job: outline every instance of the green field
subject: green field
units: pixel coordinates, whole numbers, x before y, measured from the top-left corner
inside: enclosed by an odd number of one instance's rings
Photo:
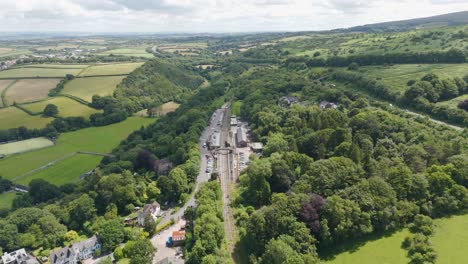
[[[45,169],[32,174],[30,174],[25,177],[18,180],[17,183],[23,184],[27,184],[33,179],[37,179],[41,178],[53,183],[57,185],[62,185],[68,183],[77,181],[79,178],[79,176],[97,167],[101,161],[102,157],[82,154],[77,154],[58,162],[51,166]]]
[[[436,105],[445,106],[447,106],[451,108],[459,108],[457,107],[460,102],[464,100],[468,100],[468,94],[466,94],[461,96],[460,96],[447,101],[444,101],[436,103]]]
[[[62,117],[75,117],[77,116],[88,117],[93,114],[101,112],[101,111],[87,106],[69,98],[63,97],[55,97],[50,99],[34,103],[22,105],[25,108],[35,113],[41,113],[48,104],[54,104],[58,107],[58,111],[59,111],[58,115]]]
[[[115,49],[106,51],[99,53],[99,55],[110,55],[110,54],[126,56],[142,57],[149,58],[154,58],[154,55],[146,52],[145,48],[123,48],[119,49]]]
[[[6,88],[10,86],[14,80],[0,80],[0,95],[2,95],[2,94]],[[0,97],[0,107],[3,107],[3,99],[2,101]]]
[[[112,95],[117,86],[122,80],[125,76],[115,76],[111,77],[100,77],[80,78],[76,78],[66,84],[64,89],[62,92],[63,94],[67,94],[75,96],[87,101],[90,102],[92,101],[92,96],[95,95],[105,96]]]
[[[39,138],[36,138],[19,141],[5,144],[0,144],[0,155],[8,155],[12,154],[25,152],[42,148],[49,147],[54,145],[54,143],[48,139],[43,137]]]
[[[82,73],[81,71],[80,76],[92,76],[107,75],[111,75],[128,74],[134,70],[142,65],[144,63],[120,63],[118,64],[107,64],[91,66],[92,67],[86,68]]]
[[[0,194],[0,210],[5,209],[10,209],[12,206],[13,201],[16,196],[16,193],[14,192],[7,192]]]
[[[407,89],[407,81],[412,79],[414,80],[418,80],[428,73],[435,73],[441,78],[447,78],[462,77],[468,74],[468,64],[399,64],[401,65],[385,66],[377,66],[361,67],[360,71],[371,77],[378,79],[383,83],[396,90],[402,92]]]
[[[4,52],[0,52],[0,58],[3,57],[16,56],[29,54],[33,53],[31,51],[18,49],[12,49]]]
[[[103,153],[108,153],[133,131],[138,129],[142,126],[152,123],[155,119],[131,117],[120,123],[102,127],[93,127],[71,132],[64,133],[60,135],[55,146],[19,154],[8,156],[4,159],[0,160],[0,165],[3,177],[8,179],[12,179],[38,168],[63,157],[79,151],[85,151]],[[74,162],[71,163],[64,160],[65,164],[69,164],[68,168],[61,168],[62,172],[76,170],[75,166],[83,168],[83,171],[91,170],[93,167],[88,160],[87,166],[82,166],[82,164]],[[73,175],[73,179],[80,175]],[[50,166],[45,172],[49,169],[55,169]],[[24,180],[19,180],[25,184]]]
[[[409,235],[409,230],[404,230],[395,233],[390,236],[367,242],[355,250],[348,251],[340,254],[331,259],[323,261],[323,263],[334,264],[346,264],[350,263],[369,264],[373,264],[377,263],[382,264],[405,264],[409,262],[409,260],[406,255],[407,251],[400,247],[405,237]],[[355,243],[352,240],[351,243]]]
[[[15,68],[3,71],[0,71],[0,78],[16,78],[20,79],[21,78],[44,77],[54,77],[58,78],[65,77],[66,74],[70,74],[77,75],[82,69],[67,69],[45,68],[32,68]]]
[[[468,232],[465,231],[468,224],[468,214],[439,219],[435,220],[436,227],[433,235],[430,240],[438,256],[436,263],[443,264],[466,264],[468,243]],[[410,261],[406,256],[406,251],[400,248],[404,238],[409,235],[409,231],[405,229],[396,233],[391,236],[368,242],[355,250],[338,254],[334,259],[327,260],[322,263],[337,264],[357,263],[362,264],[372,263],[387,264],[405,264]]]
[[[89,66],[88,64],[28,64],[30,65],[25,65],[21,67],[28,68],[52,68],[71,69],[83,69]]]
[[[12,128],[16,128],[22,126],[29,128],[43,128],[54,119],[50,118],[46,118],[39,116],[32,116],[19,109],[15,107],[4,108],[0,109],[0,130],[4,130]]]

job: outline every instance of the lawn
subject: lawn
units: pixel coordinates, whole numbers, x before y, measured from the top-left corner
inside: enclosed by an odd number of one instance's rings
[[[382,264],[405,264],[409,262],[409,260],[406,255],[407,251],[400,247],[405,237],[409,235],[409,230],[404,230],[395,233],[390,236],[367,242],[355,250],[347,251],[339,254],[332,259],[323,261],[323,263],[332,264],[346,264],[350,263],[369,264],[373,264],[377,263]]]
[[[50,118],[46,118],[39,116],[32,116],[19,109],[15,107],[4,108],[0,109],[0,130],[4,130],[12,128],[16,128],[22,126],[29,128],[43,128],[54,119]]]
[[[52,146],[54,145],[54,143],[48,139],[43,137],[39,138],[36,138],[19,141],[5,144],[0,144],[0,155],[7,155],[25,152]]]
[[[49,163],[70,154],[80,151],[85,151],[103,153],[109,153],[114,148],[133,131],[138,129],[155,121],[155,119],[135,117],[130,117],[125,121],[107,126],[101,127],[93,127],[71,132],[64,133],[60,135],[55,146],[14,155],[8,156],[0,162],[3,178],[12,179]],[[74,166],[83,167],[83,171],[91,170],[93,167],[88,164],[86,167],[79,163],[68,163],[69,167],[63,170],[64,172],[68,170],[75,170]],[[65,159],[63,164],[68,164]]]
[[[48,94],[51,89],[55,88],[60,81],[60,79],[24,79],[18,81],[7,90],[5,94],[5,98],[10,106],[15,102],[20,104],[25,103],[38,101],[47,98]]]
[[[59,111],[58,115],[62,117],[72,117],[81,116],[86,118],[95,113],[99,113],[100,111],[82,104],[76,101],[66,97],[55,97],[50,99],[34,103],[22,105],[25,108],[35,113],[42,113],[45,107],[49,104],[53,104],[57,106]]]
[[[468,74],[468,64],[399,64],[401,65],[385,66],[377,66],[361,67],[361,71],[367,74],[371,77],[380,79],[381,82],[401,92],[405,91],[407,88],[406,84],[409,79],[418,80],[428,73],[434,73],[438,75],[442,78],[447,78],[462,77]]]
[[[90,102],[92,101],[92,96],[95,95],[105,96],[112,95],[117,86],[122,80],[126,76],[115,76],[111,77],[98,77],[80,78],[76,78],[66,84],[64,89],[62,92],[63,94],[67,94],[75,96],[87,101]]]
[[[82,73],[81,71],[80,76],[113,75],[129,74],[131,72],[142,65],[144,64],[142,63],[118,63],[114,64],[107,64],[91,66],[92,67],[86,68]]]
[[[35,173],[30,174],[25,177],[18,180],[17,183],[26,185],[33,179],[44,179],[48,181],[57,185],[61,185],[79,180],[79,176],[97,167],[101,161],[102,157],[82,154],[76,154],[76,155],[69,157],[54,164],[46,168]]]
[[[70,74],[77,75],[82,69],[66,69],[44,68],[35,68],[27,67],[25,68],[15,68],[3,71],[0,71],[0,78],[16,78],[21,79],[21,78],[44,77],[49,77],[60,78],[65,77],[66,74]]]
[[[6,192],[0,194],[0,210],[5,209],[10,209],[12,206],[13,201],[16,196],[16,192]]]

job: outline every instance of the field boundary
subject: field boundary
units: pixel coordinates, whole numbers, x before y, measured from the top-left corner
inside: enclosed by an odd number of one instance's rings
[[[29,79],[64,79],[64,76],[52,76],[48,77],[42,76],[30,76],[24,77],[18,76],[20,77],[0,77],[0,80],[12,80]]]
[[[13,106],[23,111],[32,116],[38,116],[43,114],[43,112],[33,112],[30,110],[20,105],[15,103],[14,105],[13,103]]]
[[[91,75],[79,76],[74,77],[76,78],[86,78],[103,77],[111,77],[128,76],[129,74],[129,73],[127,74],[115,74],[99,75]]]
[[[8,107],[9,105],[8,100],[6,98],[6,93],[12,86],[18,82],[18,79],[16,79],[12,82],[2,91],[1,96],[2,103],[4,108]]]
[[[89,102],[88,102],[83,99],[72,95],[66,94],[59,94],[54,97],[65,97],[73,100],[77,102],[87,106],[90,107],[91,107]]]

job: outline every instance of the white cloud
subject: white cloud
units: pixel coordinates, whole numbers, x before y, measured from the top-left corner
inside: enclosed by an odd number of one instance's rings
[[[352,26],[371,23],[405,19],[468,10],[468,0],[458,0],[15,0],[0,0],[0,31],[59,31],[114,32],[200,32],[281,31],[318,30]]]

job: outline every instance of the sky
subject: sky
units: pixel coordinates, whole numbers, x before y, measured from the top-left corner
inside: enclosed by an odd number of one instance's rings
[[[348,27],[365,24],[423,17],[468,10],[468,0],[303,0],[0,0],[0,32],[122,32],[179,32],[183,33],[226,32],[296,31],[323,30]]]

